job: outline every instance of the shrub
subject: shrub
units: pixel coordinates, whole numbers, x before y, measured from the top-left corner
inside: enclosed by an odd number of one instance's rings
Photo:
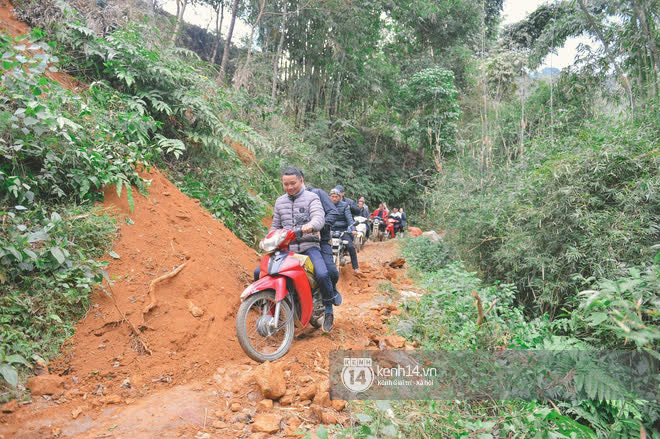
[[[432,195],[436,226],[447,231],[446,241],[466,262],[478,268],[487,280],[502,279],[517,286],[520,299],[531,312],[542,313],[547,312],[552,316],[564,306],[577,306],[576,294],[583,285],[582,280],[592,277],[611,277],[622,267],[638,265],[652,257],[650,246],[659,239],[660,179],[658,157],[658,133],[652,126],[601,120],[590,127],[556,140],[554,146],[546,140],[539,139],[530,144],[526,157],[512,168],[494,171],[491,179],[484,181],[477,170],[479,165],[466,159],[449,166],[439,179],[438,190]]]
[[[449,260],[449,252],[446,246],[442,241],[434,242],[424,237],[411,238],[407,237],[403,247],[403,255],[410,266],[422,272],[434,272],[445,266]]]

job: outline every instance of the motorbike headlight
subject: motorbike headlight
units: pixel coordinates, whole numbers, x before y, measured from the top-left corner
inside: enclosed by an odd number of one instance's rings
[[[259,245],[260,249],[267,253],[275,251],[278,247],[286,238],[287,234],[287,230],[275,230],[267,235],[264,239],[261,240]]]

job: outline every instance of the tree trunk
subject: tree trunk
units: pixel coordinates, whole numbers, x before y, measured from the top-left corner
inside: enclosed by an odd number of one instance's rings
[[[639,0],[633,0],[632,3],[634,12],[639,22],[642,34],[646,43],[646,45],[650,55],[650,62],[653,74],[653,80],[652,89],[656,95],[657,93],[658,82],[660,66],[660,57],[656,43],[656,42],[652,34],[648,23],[646,10]]]
[[[232,7],[232,15],[230,25],[225,43],[220,72],[217,81],[218,85],[224,83],[226,74],[226,70],[229,58],[229,54],[231,41],[240,0],[234,0]]]
[[[265,0],[260,0],[260,11],[257,18],[255,22],[252,26],[248,42],[246,61],[235,79],[234,86],[236,90],[240,89],[248,82],[250,74],[249,69],[249,65],[251,60],[252,44],[255,30],[257,26],[258,26],[263,14],[265,6]]]
[[[179,32],[187,4],[189,0],[176,0],[177,8],[177,18],[173,34],[170,42],[170,46],[174,45]]]
[[[216,11],[216,38],[214,46],[213,53],[211,59],[211,63],[216,63],[217,54],[219,47],[221,39],[221,29],[224,17],[224,3],[221,3]]]
[[[282,20],[280,32],[280,38],[278,43],[277,52],[274,60],[273,67],[273,75],[272,82],[271,95],[272,105],[275,106],[277,90],[279,61],[281,57],[282,53],[285,36],[286,29],[287,13],[287,0],[284,1],[283,9]]]
[[[631,87],[628,79],[616,60],[616,58],[612,52],[601,30],[588,10],[584,0],[577,0],[590,25],[591,26],[603,45],[607,56],[614,67],[621,80],[622,84],[629,96],[631,109],[634,117],[634,100]]]
[[[333,113],[334,115],[338,114],[340,101],[341,97],[341,79],[344,61],[345,61],[345,51],[343,51],[341,60],[339,64],[339,69],[334,100],[334,104]]]

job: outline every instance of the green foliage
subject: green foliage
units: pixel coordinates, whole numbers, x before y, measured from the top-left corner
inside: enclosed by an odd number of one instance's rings
[[[0,216],[3,226],[0,230],[0,350],[8,354],[7,361],[20,357],[30,359],[37,355],[48,358],[56,354],[61,343],[72,334],[74,324],[85,311],[92,289],[101,280],[102,264],[91,259],[101,257],[112,238],[116,228],[114,221],[91,207],[91,201],[101,198],[103,186],[115,184],[118,192],[125,188],[131,195],[131,184],[144,187],[134,166],[161,152],[149,142],[149,134],[157,126],[154,120],[127,109],[116,93],[92,88],[87,95],[77,96],[43,76],[47,70],[56,71],[48,64],[57,60],[48,54],[50,47],[43,43],[36,43],[26,51],[26,38],[12,39],[2,34],[0,40],[2,81],[0,87]],[[5,363],[3,377],[15,377]]]
[[[20,364],[29,367],[30,365],[21,355],[15,354],[9,355],[5,355],[4,351],[0,350],[0,374],[6,383],[15,388],[18,384],[18,372],[14,364]]]
[[[517,285],[520,299],[529,308],[553,314],[564,305],[575,306],[574,295],[582,286],[580,279],[592,276],[609,277],[625,264],[637,265],[651,258],[650,247],[658,238],[657,217],[660,200],[657,196],[660,179],[658,162],[657,133],[650,125],[638,126],[603,120],[569,136],[556,139],[554,145],[544,139],[538,139],[529,146],[525,159],[512,168],[497,171],[485,186],[475,164],[467,160],[451,165],[439,179],[437,192],[433,195],[434,211],[444,212],[436,218],[435,227],[449,231],[444,239],[467,261],[478,266],[487,279],[502,279]]]
[[[407,121],[404,125],[404,136],[411,137],[417,139],[414,143],[440,157],[445,156],[455,151],[455,146],[457,130],[457,122],[460,116],[460,110],[457,98],[458,92],[454,84],[454,76],[452,72],[438,67],[433,67],[413,74],[411,78],[401,91],[401,101],[404,111],[402,118]]]
[[[624,349],[632,342],[636,348],[656,352],[660,344],[660,299],[657,294],[660,289],[660,256],[656,256],[656,260],[653,266],[639,268],[633,267],[629,268],[627,273],[613,280],[602,279],[597,282],[594,289],[583,291],[579,294],[579,306],[569,314],[570,319],[556,321],[557,326],[565,331],[576,334],[596,345],[612,349]]]
[[[571,315],[551,322],[546,316],[530,319],[525,317],[522,306],[516,304],[516,291],[513,285],[485,285],[472,273],[467,272],[462,264],[453,262],[442,268],[420,272],[420,283],[428,292],[419,300],[405,303],[403,312],[394,327],[399,334],[420,343],[422,349],[434,350],[511,349],[529,349],[565,352],[552,358],[555,363],[546,367],[553,373],[564,371],[571,376],[576,391],[584,392],[585,400],[557,402],[558,411],[539,401],[501,401],[479,402],[420,401],[394,402],[391,414],[375,423],[378,409],[368,402],[361,408],[356,420],[362,425],[351,431],[359,437],[367,437],[391,422],[404,437],[417,436],[420,431],[451,437],[463,437],[467,434],[495,437],[511,434],[530,436],[550,433],[552,437],[631,437],[640,435],[640,425],[645,425],[648,433],[660,414],[660,407],[656,402],[627,400],[620,398],[628,392],[608,377],[612,370],[603,371],[598,362],[588,359],[596,347],[621,348],[626,340],[641,340],[638,346],[657,353],[657,344],[650,344],[652,331],[657,337],[657,270],[631,270],[630,275],[615,282],[601,281],[599,291],[585,294],[582,306]],[[477,313],[472,292],[476,292],[483,302],[487,317],[482,325],[476,325]],[[601,319],[597,314],[606,306],[613,322]],[[415,240],[404,241],[404,253],[415,249]],[[620,327],[621,316],[626,316],[624,321],[634,329],[629,332]],[[643,317],[642,327],[633,325],[634,315]],[[572,349],[580,356],[568,355]],[[573,376],[569,370],[581,371]],[[567,336],[560,334],[569,328]],[[639,338],[634,335],[639,330]]]
[[[546,317],[529,322],[525,319],[522,307],[515,304],[516,288],[512,285],[484,286],[475,274],[467,272],[462,264],[454,262],[442,268],[437,268],[432,272],[423,271],[421,286],[430,291],[417,301],[408,302],[396,326],[397,332],[420,343],[423,349],[485,349],[493,347],[508,348],[533,348],[550,334]],[[477,311],[472,294],[473,290],[479,295],[486,310],[493,302],[497,303],[481,327],[477,326]],[[406,252],[412,252],[416,246],[414,238],[406,246]]]
[[[101,257],[113,239],[116,229],[115,220],[91,207],[59,206],[57,211],[39,204],[30,210],[12,210],[0,213],[4,226],[0,234],[0,350],[19,354],[29,359],[35,354],[48,359],[56,354],[61,343],[72,334],[74,325],[87,308],[92,290],[102,279],[102,269],[105,264],[91,259]]]
[[[404,243],[403,250],[403,254],[409,266],[421,272],[434,272],[445,266],[449,261],[449,252],[446,245],[442,241],[434,242],[425,237],[420,237],[414,238],[406,237]]]
[[[148,133],[155,128],[154,120],[129,112],[121,112],[121,108],[112,108],[118,112],[116,118],[105,118],[105,103],[97,100],[102,97],[94,93],[88,100],[75,95],[43,76],[46,69],[55,70],[47,64],[57,60],[46,53],[32,56],[20,53],[22,45],[13,46],[10,38],[0,35],[0,49],[3,53],[3,81],[0,90],[0,130],[3,134],[0,144],[0,202],[29,204],[40,199],[63,200],[70,199],[79,201],[98,198],[98,190],[106,185],[115,184],[119,188],[133,184],[142,189],[143,185],[134,167],[138,163],[145,162],[158,148],[150,148]],[[48,50],[48,45],[40,44],[39,49]]]
[[[176,183],[187,196],[200,200],[205,208],[241,239],[250,245],[255,245],[264,236],[265,228],[260,220],[266,216],[266,203],[249,188],[253,186],[252,182],[237,162],[228,162],[221,167],[204,168],[204,163],[200,160],[189,162],[189,166],[181,169],[177,176]]]
[[[175,139],[199,146],[207,152],[224,158],[232,152],[224,140],[228,138],[243,142],[252,149],[265,143],[264,139],[237,118],[232,117],[233,107],[224,90],[218,87],[211,78],[215,72],[193,52],[186,49],[161,45],[166,38],[156,29],[145,24],[128,25],[105,38],[98,37],[80,22],[70,20],[63,23],[56,35],[60,44],[59,49],[67,54],[66,67],[84,75],[90,80],[104,81],[134,103],[136,111],[149,115],[161,123],[158,141],[179,154],[183,151],[183,143],[173,143]]]

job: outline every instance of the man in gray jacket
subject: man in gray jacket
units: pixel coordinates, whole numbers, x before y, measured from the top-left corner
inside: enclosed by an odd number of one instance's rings
[[[325,212],[318,195],[305,189],[304,181],[301,171],[296,168],[287,168],[282,173],[282,183],[286,193],[277,199],[274,208],[272,225],[270,230],[283,229],[292,229],[302,218],[308,221],[302,225],[302,236],[291,243],[289,247],[290,251],[308,256],[314,266],[315,278],[319,283],[325,307],[325,318],[323,324],[323,330],[327,332],[331,331],[334,325],[333,306],[334,291],[326,265],[320,251],[319,233],[325,225]],[[255,272],[257,278],[259,273]]]

